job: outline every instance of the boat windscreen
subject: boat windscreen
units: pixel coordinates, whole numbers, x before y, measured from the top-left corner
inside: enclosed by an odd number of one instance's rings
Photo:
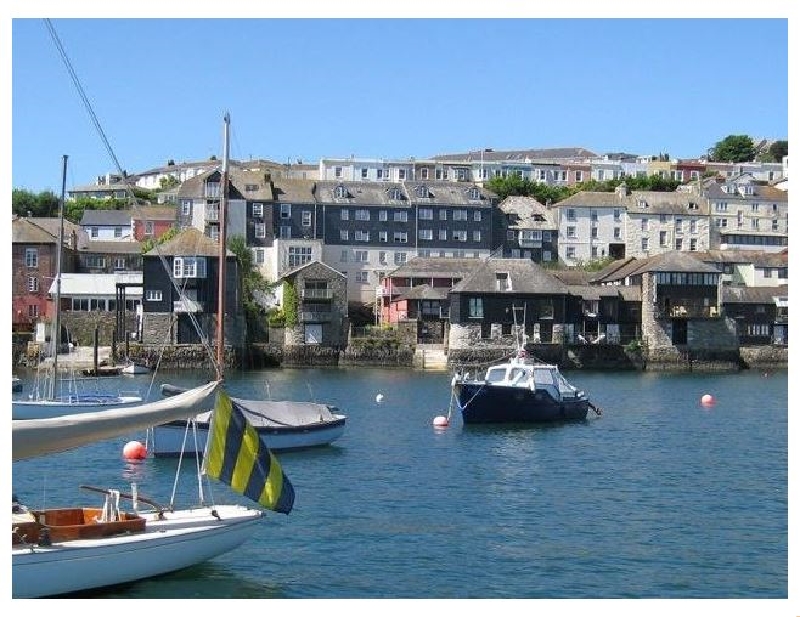
[[[486,377],[486,381],[491,382],[501,382],[505,380],[506,371],[505,367],[496,367],[488,369]]]

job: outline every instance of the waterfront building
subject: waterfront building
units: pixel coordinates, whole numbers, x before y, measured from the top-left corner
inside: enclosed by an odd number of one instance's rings
[[[175,205],[140,205],[132,209],[131,214],[131,223],[134,239],[140,242],[149,239],[157,239],[171,227],[176,224],[177,217]]]
[[[499,216],[495,216],[493,247],[496,252],[505,257],[530,259],[538,263],[558,261],[558,210],[549,203],[544,205],[531,197],[510,196],[497,205]]]
[[[97,210],[85,209],[80,224],[81,230],[85,233],[90,242],[97,241],[113,241],[128,242],[132,240],[134,236],[133,232],[132,213],[131,209],[118,210],[114,209],[105,209]]]
[[[735,321],[740,345],[778,345],[783,346],[788,344],[788,284],[771,287],[753,287],[727,286],[723,288],[722,300],[726,315]]]

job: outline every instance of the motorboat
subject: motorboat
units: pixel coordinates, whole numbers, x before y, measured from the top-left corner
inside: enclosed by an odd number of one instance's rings
[[[138,364],[132,361],[129,361],[121,368],[120,373],[130,375],[143,374],[147,374],[151,372],[151,371],[148,367],[141,364]]]
[[[570,420],[585,420],[590,408],[600,415],[601,411],[590,402],[586,394],[568,382],[556,365],[538,361],[530,357],[525,350],[521,349],[507,361],[489,366],[484,375],[470,376],[469,372],[458,370],[451,381],[453,397],[461,414],[464,424],[495,423],[543,423]]]

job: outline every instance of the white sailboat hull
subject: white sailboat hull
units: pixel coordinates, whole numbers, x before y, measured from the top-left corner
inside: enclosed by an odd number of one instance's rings
[[[151,372],[149,368],[133,363],[124,366],[121,370],[121,374],[147,374]]]
[[[12,400],[12,420],[24,420],[53,418],[71,414],[77,414],[101,411],[106,409],[123,407],[137,404],[142,402],[142,398],[138,396],[120,396],[110,400],[89,400],[78,398],[72,401],[56,400]]]
[[[159,521],[154,513],[142,514],[147,520],[145,532],[100,539],[70,540],[47,547],[35,546],[12,549],[12,598],[33,598],[71,593],[139,580],[175,571],[198,564],[235,549],[254,533],[253,529],[263,515],[263,511],[234,505],[218,505],[213,508],[220,516],[215,518],[210,507],[165,513],[165,520]]]
[[[297,450],[329,445],[344,434],[345,425],[344,416],[339,416],[336,421],[275,429],[256,426],[256,430],[264,444],[273,452]],[[153,442],[150,450],[155,457],[178,457],[183,449],[184,455],[195,455],[204,451],[208,434],[208,422],[197,422],[196,435],[190,425],[187,435],[186,422],[177,421],[167,424],[158,425],[153,428]]]

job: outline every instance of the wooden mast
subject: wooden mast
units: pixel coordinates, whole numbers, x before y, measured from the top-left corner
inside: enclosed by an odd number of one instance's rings
[[[228,193],[229,132],[230,115],[227,111],[224,117],[224,140],[223,159],[221,177],[221,188],[219,212],[219,260],[218,269],[219,273],[218,290],[217,325],[217,378],[221,380],[224,375],[225,358],[224,329],[225,303],[226,242],[226,209]]]
[[[51,331],[51,338],[53,353],[53,371],[50,386],[49,398],[54,400],[56,392],[56,385],[58,370],[58,364],[57,360],[60,338],[61,282],[62,260],[64,229],[64,203],[65,199],[67,166],[68,155],[63,155],[62,176],[62,185],[61,196],[59,204],[59,228],[57,245],[56,250],[56,275],[55,280],[56,286],[53,331]]]

